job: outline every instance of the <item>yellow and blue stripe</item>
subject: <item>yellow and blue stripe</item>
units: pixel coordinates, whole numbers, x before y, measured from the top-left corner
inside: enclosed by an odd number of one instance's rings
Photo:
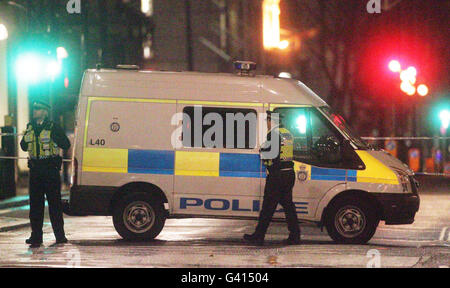
[[[265,169],[262,164],[260,160],[260,156],[257,154],[230,153],[229,153],[220,153],[219,176],[224,177],[245,177],[258,178],[262,177],[263,172],[265,175]]]
[[[128,152],[128,173],[153,174],[163,174],[170,175],[174,174],[174,160],[175,156],[174,151],[143,150],[139,150],[129,149]]]
[[[260,160],[259,154],[235,153],[204,152],[160,150],[114,149],[95,148],[86,148],[84,154],[83,171],[92,172],[155,174],[192,176],[229,177],[266,178],[265,167]],[[309,174],[307,180],[329,181],[357,181],[357,170],[352,170],[325,168],[321,168],[307,165]]]
[[[119,149],[99,148],[85,148],[82,169],[88,172],[127,173],[173,175],[192,176],[227,177],[266,178],[265,167],[260,160],[259,154],[207,152],[160,150]],[[367,153],[359,153],[367,168],[362,170],[323,168],[295,162],[295,172],[300,171],[300,165],[307,174],[307,180],[320,181],[360,182],[375,183],[398,184],[398,180],[395,174],[387,167]]]
[[[154,174],[173,175],[196,176],[229,177],[243,177],[258,178],[265,177],[265,169],[260,160],[258,154],[232,153],[179,151],[161,150],[112,149],[98,148],[86,148],[84,152],[83,167],[83,171],[92,172],[125,173]]]
[[[313,166],[311,168],[311,180],[316,180],[339,181],[343,181],[356,182],[357,180],[357,172],[356,170],[344,169],[322,168]]]

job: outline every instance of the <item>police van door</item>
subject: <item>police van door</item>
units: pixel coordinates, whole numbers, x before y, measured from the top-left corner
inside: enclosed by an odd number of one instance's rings
[[[294,136],[294,167],[296,174],[296,179],[293,191],[293,199],[299,217],[308,220],[313,220],[317,207],[319,201],[329,190],[338,185],[345,185],[349,171],[345,167],[345,163],[334,161],[329,157],[321,157],[331,155],[319,155],[316,148],[328,139],[335,139],[337,142],[342,143],[342,136],[332,124],[314,107],[281,107],[273,109],[282,115],[282,121],[285,126]],[[279,218],[284,218],[284,214],[280,205],[274,217]]]
[[[131,182],[142,182],[151,183],[162,189],[168,195],[172,194],[173,184],[173,170],[174,154],[170,140],[171,128],[170,119],[176,112],[176,104],[174,100],[119,98],[89,97],[87,108],[86,126],[87,130],[84,136],[81,185],[91,186],[98,201],[90,201],[89,205],[94,205],[102,201],[101,192],[112,193],[116,188]]]
[[[216,105],[212,102],[204,104],[198,102],[180,101],[177,107],[177,113],[183,112],[181,140],[181,147],[177,148],[175,156],[174,205],[175,214],[188,214],[252,217],[257,216],[259,211],[260,185],[262,174],[262,165],[259,157],[257,141],[258,119],[258,113],[262,112],[262,106],[252,103],[221,102]]]

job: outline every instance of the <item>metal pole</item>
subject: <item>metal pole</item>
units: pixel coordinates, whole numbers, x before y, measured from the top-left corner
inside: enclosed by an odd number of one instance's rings
[[[392,135],[395,136],[396,136],[396,121],[395,117],[396,119],[395,103],[396,102],[392,101],[391,109],[392,123]]]

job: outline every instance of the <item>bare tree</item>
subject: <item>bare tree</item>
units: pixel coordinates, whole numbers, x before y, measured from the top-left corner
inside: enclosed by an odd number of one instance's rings
[[[318,35],[313,41],[309,41],[304,47],[311,56],[316,59],[328,81],[330,89],[328,98],[330,105],[341,111],[350,119],[352,110],[351,108],[353,101],[352,97],[353,89],[353,79],[352,75],[356,72],[353,64],[356,46],[359,40],[359,32],[367,14],[360,0],[340,0],[336,1],[320,0],[296,0],[303,8],[299,17],[306,17],[305,21],[307,22],[318,31]]]

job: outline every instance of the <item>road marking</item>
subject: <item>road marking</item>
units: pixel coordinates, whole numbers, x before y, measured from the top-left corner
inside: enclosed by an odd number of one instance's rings
[[[5,209],[5,210],[0,211],[0,215],[7,214],[13,211],[14,210],[9,209]]]

